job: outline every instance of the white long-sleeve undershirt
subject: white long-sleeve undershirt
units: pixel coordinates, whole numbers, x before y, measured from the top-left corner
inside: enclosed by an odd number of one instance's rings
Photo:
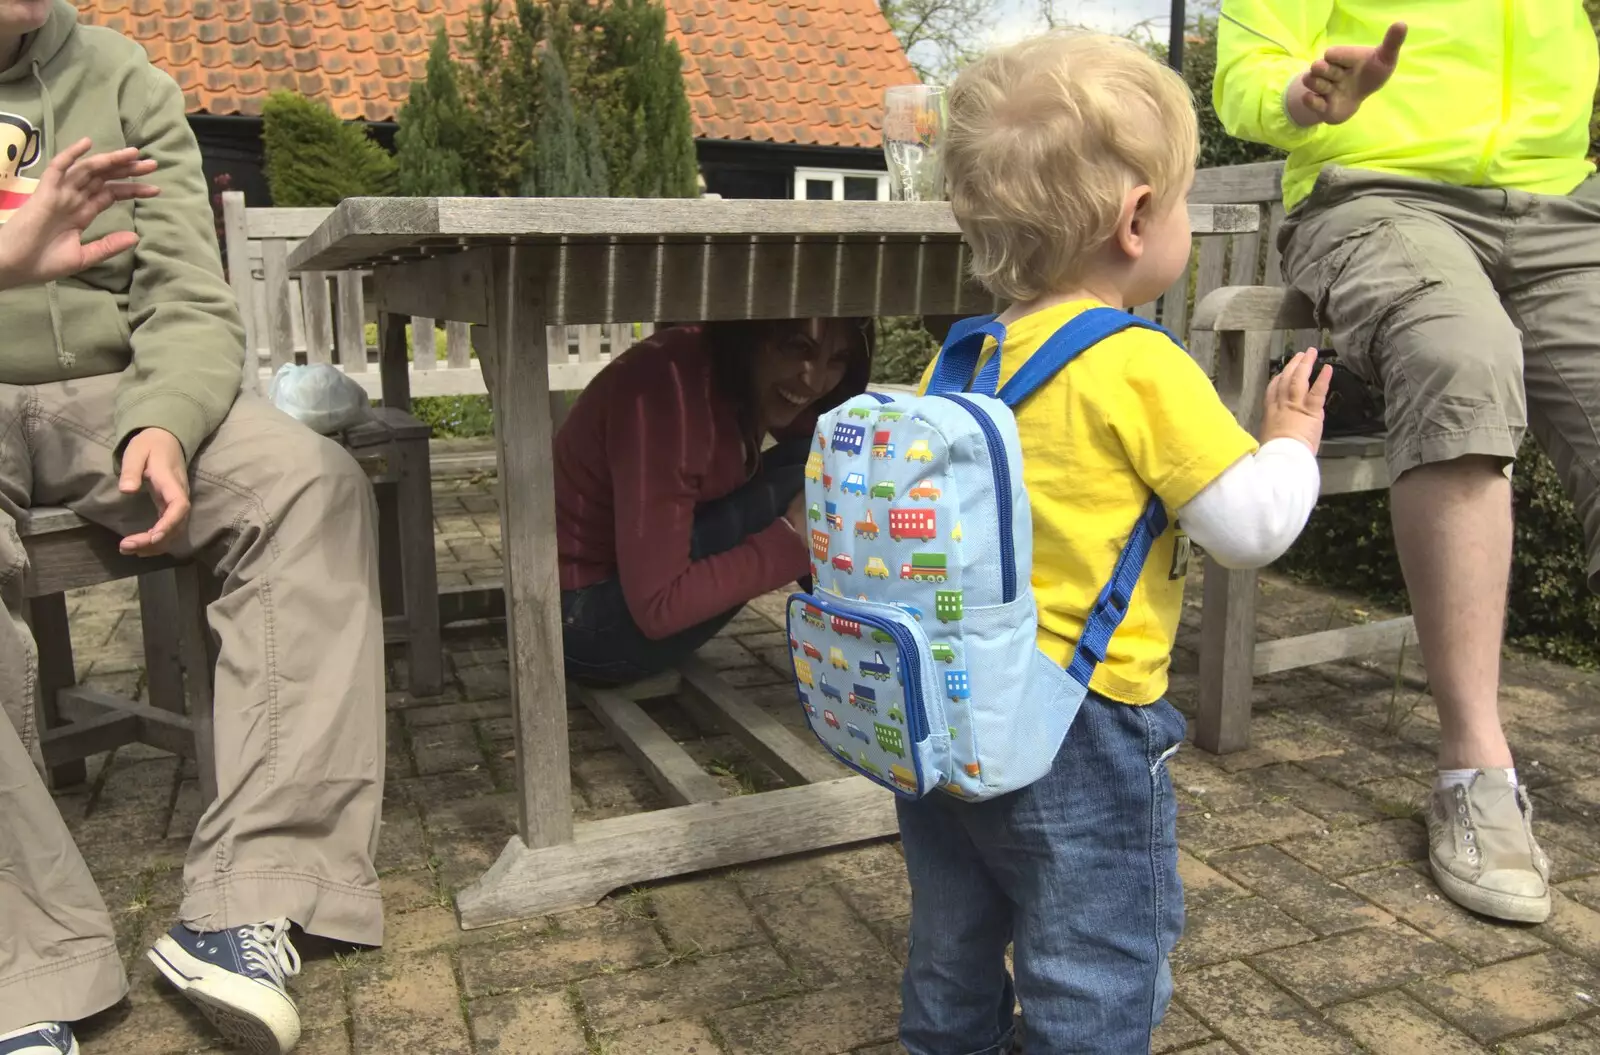
[[[1260,568],[1273,562],[1287,550],[1304,528],[1319,495],[1320,475],[1315,456],[1307,446],[1296,439],[1280,438],[1264,443],[1257,452],[1238,461],[1177,512],[1179,524],[1191,540],[1222,566],[1231,569]]]

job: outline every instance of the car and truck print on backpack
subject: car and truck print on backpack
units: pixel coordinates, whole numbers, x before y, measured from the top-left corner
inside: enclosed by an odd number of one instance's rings
[[[848,765],[906,793],[918,787],[908,744],[928,734],[912,727],[912,709],[906,706],[906,657],[895,621],[922,627],[945,707],[961,706],[970,696],[955,634],[944,640],[941,630],[957,628],[964,615],[963,589],[952,573],[953,555],[961,543],[954,510],[944,508],[953,494],[947,481],[930,477],[928,469],[943,441],[913,413],[852,405],[819,433],[805,471],[814,496],[819,483],[824,496],[815,503],[810,536],[816,595],[791,600],[790,634],[808,721],[834,753]],[[884,585],[900,582],[892,605],[860,604],[840,605],[845,597],[858,596],[861,580]],[[861,609],[885,609],[893,618],[867,618]],[[825,656],[825,676],[812,665]],[[864,717],[846,721],[845,711]],[[837,674],[855,675],[839,684]]]

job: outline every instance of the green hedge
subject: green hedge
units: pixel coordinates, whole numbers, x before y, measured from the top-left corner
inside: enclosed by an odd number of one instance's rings
[[[1588,591],[1584,542],[1581,528],[1548,460],[1530,438],[1522,447],[1514,475],[1515,537],[1506,633],[1512,643],[1545,656],[1585,668],[1600,666],[1600,599]],[[1405,607],[1404,585],[1394,547],[1387,492],[1337,496],[1320,503],[1302,537],[1277,567],[1307,582],[1359,592],[1379,604]]]

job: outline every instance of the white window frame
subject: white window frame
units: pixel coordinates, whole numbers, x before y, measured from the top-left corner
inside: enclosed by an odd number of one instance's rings
[[[832,183],[835,202],[843,200],[845,177],[875,179],[877,183],[877,201],[889,201],[889,184],[887,172],[876,170],[862,170],[807,168],[796,167],[793,177],[793,192],[795,200],[806,200],[806,184],[808,180],[826,181]]]

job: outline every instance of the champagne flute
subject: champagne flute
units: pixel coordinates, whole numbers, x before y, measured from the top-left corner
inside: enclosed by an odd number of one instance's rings
[[[939,201],[945,199],[944,173],[940,151],[946,120],[946,92],[944,86],[917,84],[892,87],[886,90],[883,126],[883,145],[889,176],[891,201]]]

